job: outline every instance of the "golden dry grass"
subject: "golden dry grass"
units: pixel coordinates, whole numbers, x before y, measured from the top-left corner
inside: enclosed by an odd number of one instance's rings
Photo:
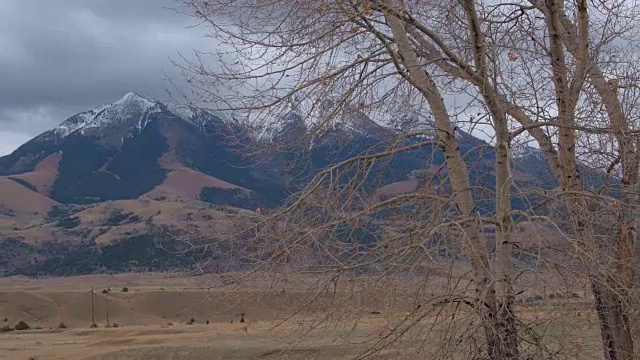
[[[44,359],[311,359],[344,359],[353,357],[364,350],[364,346],[349,346],[341,342],[335,342],[336,336],[347,333],[352,329],[342,329],[330,334],[324,333],[312,339],[289,341],[294,326],[300,325],[296,322],[273,329],[279,320],[290,314],[301,303],[300,296],[294,292],[280,295],[262,289],[229,291],[203,288],[203,283],[220,283],[220,276],[191,278],[156,274],[130,274],[114,276],[101,275],[70,278],[31,279],[17,277],[0,279],[0,316],[8,318],[8,325],[24,319],[33,327],[42,327],[42,330],[18,331],[0,334],[0,359],[26,359],[32,357]],[[89,289],[92,284],[96,287],[96,321],[101,326],[97,329],[88,329],[91,322],[91,302]],[[363,322],[362,335],[370,333],[385,320],[374,317],[367,322]],[[119,323],[119,328],[104,328],[108,303],[110,323]],[[62,321],[70,328],[64,330],[55,328]],[[239,323],[239,313],[245,313],[246,323]],[[112,291],[103,295],[101,290],[109,287]],[[196,324],[187,324],[191,317],[196,318]],[[129,292],[121,292],[123,286],[128,286]]]
[[[72,215],[79,218],[81,222],[79,226],[71,230],[76,233],[86,233],[91,238],[95,238],[96,243],[103,245],[148,231],[146,221],[150,221],[156,225],[174,226],[196,235],[201,234],[229,234],[230,238],[237,231],[234,224],[256,214],[245,210],[237,209],[232,213],[228,213],[209,207],[198,201],[176,197],[165,199],[160,201],[146,198],[127,200],[108,201],[90,206]],[[69,230],[57,227],[55,222],[46,222],[43,216],[49,205],[46,206],[36,216],[31,213],[20,217],[0,218],[0,236],[15,237],[20,237],[30,244],[41,244],[47,241],[59,241],[64,242],[71,241],[79,236],[70,235]],[[141,220],[137,222],[124,222],[117,226],[107,224],[107,220],[114,211],[138,215]],[[31,191],[8,179],[12,188],[20,187],[27,192]],[[3,191],[2,184],[3,178],[0,178],[0,199]],[[34,192],[30,192],[33,196],[45,198]]]
[[[22,185],[6,177],[0,177],[0,208],[8,209],[14,212],[18,216],[29,216],[33,217],[36,212],[40,214],[40,216],[48,211],[51,206],[57,204],[57,202]]]
[[[142,197],[149,198],[153,198],[161,196],[173,195],[186,199],[199,199],[202,188],[207,187],[216,187],[226,189],[241,188],[236,185],[231,184],[224,181],[193,170],[182,165],[178,164],[174,164],[168,167],[169,171],[165,179],[162,183],[146,194]]]
[[[351,359],[363,348],[332,342],[329,337],[296,344],[288,344],[270,333],[267,324],[253,326],[245,333],[243,324],[216,324],[207,325],[188,325],[160,326],[156,325],[83,330],[78,329],[17,332],[4,335],[0,347],[0,359],[26,359],[33,357],[40,359],[91,359],[95,360],[122,359]],[[393,353],[377,357],[381,359],[394,359]]]
[[[50,192],[57,175],[59,162],[61,158],[61,153],[54,153],[44,158],[34,167],[33,171],[22,174],[12,176],[12,177],[24,180],[36,187],[38,193],[48,196]]]
[[[470,339],[475,335],[469,328],[470,315],[467,310],[446,306],[443,311],[434,311],[421,318],[400,342],[395,343],[387,337],[390,323],[406,317],[415,306],[414,299],[403,294],[402,286],[398,287],[396,295],[376,289],[364,290],[363,297],[348,298],[348,293],[320,300],[314,307],[314,315],[298,314],[285,323],[280,322],[303,305],[310,296],[305,287],[316,279],[309,277],[291,279],[288,292],[274,292],[267,280],[250,283],[237,287],[219,286],[233,274],[209,275],[191,277],[180,274],[123,274],[82,276],[67,278],[32,279],[17,277],[0,279],[0,319],[6,316],[11,326],[21,319],[44,329],[19,332],[0,333],[0,359],[125,359],[350,359],[362,354],[373,345],[384,345],[373,359],[421,358],[448,359],[465,359]],[[516,308],[519,318],[537,332],[550,351],[558,351],[558,359],[601,359],[601,353],[596,316],[583,298],[567,302],[541,302],[521,305]],[[96,289],[95,314],[99,329],[88,329],[91,322],[90,286]],[[119,328],[105,328],[107,307],[111,323],[119,323]],[[337,309],[341,298],[348,299],[344,314]],[[387,312],[387,304],[392,297],[395,310]],[[240,313],[245,313],[247,323],[238,323]],[[62,321],[70,328],[62,330],[55,327]],[[434,294],[442,287],[434,283]],[[104,295],[101,290],[108,288],[112,290]],[[524,350],[534,345],[524,343]],[[128,292],[121,292],[123,286],[128,287]],[[192,317],[197,323],[187,324]],[[362,281],[350,278],[351,283]]]

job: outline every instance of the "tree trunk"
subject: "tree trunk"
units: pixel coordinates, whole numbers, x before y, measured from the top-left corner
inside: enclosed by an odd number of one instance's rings
[[[614,254],[611,266],[598,274],[591,280],[595,303],[599,318],[604,353],[607,360],[623,360],[632,359],[634,355],[634,345],[629,320],[630,303],[634,285],[634,245],[636,236],[634,207],[637,203],[636,193],[638,182],[638,152],[629,136],[624,133],[630,129],[618,96],[615,83],[608,82],[595,62],[584,59],[588,78],[602,99],[611,127],[616,131],[615,136],[619,148],[623,174],[620,206],[618,211],[619,231],[613,244]],[[577,58],[581,57],[579,44],[583,45],[584,49],[588,49],[588,8],[585,0],[580,0],[578,4],[578,27],[567,17],[562,6],[551,10],[557,11],[564,33],[564,45]],[[581,35],[585,40],[578,41]]]
[[[599,317],[603,348],[607,360],[630,360],[633,356],[633,343],[628,322],[627,307],[628,295],[632,285],[631,248],[628,243],[631,237],[628,221],[622,219],[620,233],[613,245],[614,249],[613,272],[609,275],[609,271],[600,267],[595,232],[591,224],[577,166],[575,147],[575,131],[570,128],[575,123],[574,110],[578,100],[578,92],[572,90],[581,88],[575,83],[579,78],[570,84],[564,51],[565,45],[575,58],[577,71],[588,71],[588,75],[602,98],[608,113],[612,127],[620,131],[619,143],[624,169],[625,165],[625,156],[630,150],[625,144],[625,140],[622,136],[624,128],[624,116],[615,95],[611,94],[611,88],[598,73],[588,58],[588,14],[585,0],[578,1],[578,29],[567,25],[563,2],[556,0],[546,0],[542,10],[546,18],[550,42],[550,54],[558,108],[558,121],[560,125],[558,145],[561,168],[561,182],[571,214],[579,246],[586,257],[583,262],[592,285],[596,309]],[[623,200],[625,197],[625,186],[627,174],[623,174]]]
[[[496,147],[496,243],[495,265],[497,282],[497,325],[501,348],[500,353],[500,359],[519,359],[518,338],[515,317],[512,310],[514,300],[513,285],[513,271],[511,234],[513,229],[513,223],[511,218],[510,189],[512,178],[510,168],[510,157],[509,134],[505,117],[504,122],[496,120],[497,139],[498,143]]]
[[[405,75],[413,86],[420,91],[427,101],[433,114],[437,135],[442,144],[441,148],[444,153],[456,204],[464,217],[469,218],[464,223],[463,228],[470,245],[468,252],[474,273],[474,278],[477,301],[475,308],[479,317],[485,333],[487,344],[487,352],[490,358],[495,360],[502,359],[500,351],[503,347],[496,326],[496,307],[495,288],[490,276],[486,242],[481,235],[477,222],[473,220],[476,211],[467,170],[464,160],[460,153],[459,147],[450,118],[442,97],[436,84],[418,60],[417,56],[411,46],[405,29],[401,21],[391,13],[386,12],[385,17],[398,45],[398,51],[402,59],[396,62],[402,62],[409,73]]]
[[[513,223],[511,217],[511,189],[512,179],[510,167],[510,146],[511,138],[505,109],[503,109],[498,95],[490,87],[479,90],[491,114],[496,134],[496,210],[495,214],[496,226],[494,266],[497,296],[496,301],[496,318],[497,348],[494,356],[499,359],[516,359],[520,357],[518,345],[518,335],[515,318],[512,307],[514,301],[513,284],[513,271],[511,235],[513,230]],[[489,75],[487,68],[487,53],[485,37],[483,31],[481,21],[476,9],[475,0],[463,0],[461,3],[466,13],[471,41],[473,46],[475,67],[478,74],[484,84],[490,84]]]

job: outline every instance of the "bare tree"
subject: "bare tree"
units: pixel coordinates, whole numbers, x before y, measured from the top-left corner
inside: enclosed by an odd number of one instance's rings
[[[423,143],[438,144],[445,156],[451,190],[450,199],[435,192],[394,192],[390,199],[374,203],[362,200],[361,184],[375,162],[410,148],[393,142],[386,151],[363,155],[323,170],[273,218],[286,215],[288,236],[279,233],[280,243],[269,248],[267,261],[272,263],[289,257],[293,249],[317,246],[339,265],[329,268],[338,273],[373,263],[390,264],[389,257],[416,247],[390,235],[395,242],[382,242],[365,254],[355,250],[347,262],[333,255],[346,253],[339,243],[329,244],[338,225],[401,203],[410,203],[417,198],[430,199],[432,205],[454,204],[458,215],[416,225],[419,236],[431,236],[444,227],[459,229],[473,269],[474,297],[470,303],[484,331],[486,355],[495,360],[520,358],[518,321],[512,309],[514,301],[513,228],[511,201],[514,182],[511,161],[513,140],[521,136],[536,141],[560,186],[559,196],[571,217],[571,236],[577,243],[576,254],[592,287],[606,359],[632,359],[634,354],[631,320],[634,279],[633,250],[638,193],[639,143],[635,126],[637,77],[629,60],[606,61],[608,51],[619,48],[618,41],[635,42],[630,31],[637,20],[623,0],[609,4],[559,0],[510,2],[461,0],[449,2],[434,1],[337,0],[333,1],[183,0],[190,13],[210,27],[212,37],[220,42],[215,68],[208,67],[204,53],[184,67],[205,102],[243,114],[260,129],[279,123],[282,113],[293,110],[302,114],[309,129],[304,136],[315,140],[347,112],[361,112],[381,116],[400,113],[400,109],[428,107],[436,128],[432,131],[407,132],[403,137],[435,135],[435,139]],[[487,113],[486,125],[493,132],[496,155],[495,218],[486,220],[478,214],[466,163],[454,133],[465,113],[456,111],[446,98],[464,94],[471,108]],[[589,191],[581,178],[582,165],[599,151],[598,167],[620,181],[619,198],[604,191]],[[605,234],[594,225],[594,203],[612,213],[618,234]],[[495,257],[490,260],[480,221],[496,224]],[[613,250],[610,262],[602,262],[603,248],[597,240],[605,236]],[[608,152],[614,152],[609,164],[604,163]],[[481,125],[477,117],[467,127]],[[355,174],[344,169],[359,168]],[[442,205],[443,214],[451,210]]]
[[[626,37],[637,20],[623,1],[597,5],[578,0],[574,2],[556,1],[540,1],[509,3],[483,2],[480,10],[475,10],[471,4],[464,4],[470,29],[469,44],[476,54],[492,55],[490,51],[478,47],[483,45],[482,36],[490,36],[490,44],[505,44],[510,62],[521,63],[520,68],[493,60],[491,72],[502,82],[491,82],[485,77],[482,64],[464,59],[470,57],[466,48],[436,32],[435,27],[413,13],[410,7],[399,10],[416,37],[416,45],[446,73],[474,84],[483,96],[488,107],[499,114],[502,110],[523,126],[512,135],[525,131],[537,141],[561,185],[564,199],[570,212],[585,268],[592,283],[597,311],[600,317],[604,351],[607,359],[631,359],[634,353],[630,324],[630,306],[633,284],[633,244],[635,240],[634,213],[637,203],[638,169],[637,137],[628,118],[636,103],[629,103],[625,115],[624,94],[618,93],[618,81],[636,77],[617,78],[618,66],[629,66],[624,61],[614,65],[605,61],[603,52],[614,49],[616,41],[636,41]],[[577,160],[579,131],[586,137],[613,137],[614,143],[610,151],[617,153],[608,171],[620,164],[620,203],[617,212],[618,235],[609,242],[614,249],[611,263],[600,267],[600,257],[596,239],[599,235],[593,228],[593,218],[588,208],[589,196],[580,177],[580,167]],[[515,74],[523,76],[505,81],[504,74]],[[515,95],[508,90],[518,88],[526,92]],[[582,96],[590,92],[592,102],[588,103]],[[545,104],[550,115],[545,115],[539,104]],[[613,74],[607,81],[604,70]],[[600,122],[594,124],[594,114]],[[484,23],[484,28],[473,24]]]
[[[459,21],[454,17],[449,27],[442,23],[436,24],[424,15],[434,9],[423,11],[410,5],[392,7],[383,2],[372,2],[381,11],[393,10],[412,34],[416,48],[449,75],[464,79],[475,85],[495,118],[499,119],[502,112],[509,114],[533,137],[544,152],[563,189],[563,197],[572,216],[574,229],[586,269],[593,284],[596,306],[601,317],[601,329],[605,353],[608,358],[629,358],[634,355],[628,314],[633,277],[633,209],[635,205],[638,165],[633,136],[616,89],[616,81],[607,81],[601,70],[601,51],[610,47],[611,42],[621,38],[634,20],[621,2],[609,7],[590,6],[583,0],[570,5],[575,18],[569,18],[566,11],[568,5],[562,1],[518,3],[481,3],[481,10],[477,10],[473,3],[460,2],[467,19]],[[606,267],[599,266],[599,254],[596,239],[598,235],[593,228],[577,159],[577,130],[588,134],[605,133],[612,134],[616,140],[614,147],[622,164],[621,175],[621,209],[619,213],[619,236],[611,242],[614,248],[612,262]],[[517,50],[533,57],[533,61],[522,61],[522,66],[544,71],[536,73],[527,92],[533,96],[518,103],[518,99],[502,89],[513,87],[501,78],[508,69],[493,57],[491,73],[502,82],[492,82],[487,77],[482,58],[495,56],[489,48],[510,37],[506,31],[491,31],[495,25],[508,25],[508,30],[521,29],[527,38],[527,43],[506,44],[510,50],[507,57],[511,61],[518,60]],[[595,106],[604,106],[605,126],[592,126],[580,117],[585,109],[581,96],[587,91],[592,86],[599,99]],[[531,117],[544,118],[539,108],[526,104],[541,101],[553,108],[547,121],[537,121]],[[469,37],[462,39],[451,35],[466,24],[469,29]],[[596,21],[590,20],[589,12],[600,12]],[[601,40],[593,47],[591,41],[599,35]],[[454,13],[457,5],[444,5]],[[558,131],[545,132],[542,128],[554,128]],[[510,79],[518,85],[518,79]],[[489,36],[488,44],[484,39]]]

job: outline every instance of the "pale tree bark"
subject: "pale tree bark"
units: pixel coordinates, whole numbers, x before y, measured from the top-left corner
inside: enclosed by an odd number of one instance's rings
[[[496,209],[495,213],[496,227],[494,264],[495,272],[497,300],[496,329],[499,349],[496,351],[501,359],[516,359],[520,357],[518,345],[518,333],[516,325],[516,319],[513,313],[514,294],[513,285],[514,270],[513,261],[513,246],[511,240],[511,235],[513,231],[513,222],[511,218],[511,185],[513,180],[510,172],[511,142],[506,111],[502,108],[498,97],[491,87],[480,88],[481,95],[491,114],[496,135]],[[473,0],[460,0],[465,11],[473,50],[475,69],[484,84],[491,83],[486,65],[486,56],[487,52],[485,40],[480,20]]]
[[[597,308],[600,318],[604,351],[608,359],[630,359],[633,355],[633,344],[628,315],[633,286],[633,245],[635,241],[635,223],[634,210],[637,206],[638,168],[638,153],[618,97],[614,83],[607,82],[589,51],[589,22],[587,1],[581,0],[576,1],[577,26],[573,25],[564,12],[564,1],[532,1],[533,5],[544,14],[549,43],[548,55],[552,72],[558,114],[555,120],[559,132],[557,151],[551,138],[524,112],[523,108],[508,101],[483,74],[481,64],[476,60],[474,66],[469,65],[456,54],[436,32],[408,14],[400,14],[419,46],[419,52],[446,73],[456,78],[465,80],[474,85],[482,95],[488,108],[499,111],[503,110],[520,124],[538,143],[563,190],[563,198],[568,206],[585,267],[591,280]],[[613,268],[604,271],[597,265],[598,255],[595,232],[592,226],[581,182],[576,155],[576,122],[574,114],[585,81],[589,81],[600,95],[621,153],[622,177],[619,217],[619,233],[613,245],[614,253]],[[573,73],[570,77],[564,47],[570,51],[574,61]],[[472,8],[473,1],[465,1],[468,18],[478,17]],[[471,36],[471,48],[478,37]],[[472,35],[477,31],[470,25]]]
[[[513,245],[511,241],[511,235],[513,231],[513,222],[511,218],[511,185],[513,181],[510,168],[511,149],[510,142],[509,126],[506,113],[500,105],[499,98],[490,86],[480,89],[480,93],[491,114],[496,135],[496,209],[495,216],[496,226],[494,267],[495,271],[497,300],[496,329],[500,347],[498,351],[501,359],[516,359],[520,357],[520,352],[518,348],[518,331],[516,325],[516,319],[513,313],[514,294],[513,289],[514,268],[513,263]],[[486,62],[487,49],[481,23],[473,0],[461,0],[460,2],[466,15],[473,52],[475,69],[484,84],[492,83],[487,70]]]
[[[537,4],[546,16],[555,51],[553,60],[555,64],[565,63],[565,59],[556,59],[555,54],[561,52],[564,45],[569,50],[576,60],[578,70],[575,81],[579,81],[581,76],[587,76],[601,98],[619,147],[622,169],[622,181],[620,194],[619,231],[613,246],[613,263],[610,269],[589,274],[591,280],[598,313],[605,356],[608,360],[634,359],[634,346],[630,323],[630,307],[634,278],[633,245],[635,241],[635,228],[634,205],[636,205],[636,188],[638,181],[638,157],[633,140],[627,133],[630,130],[618,96],[615,82],[608,82],[599,69],[598,64],[591,60],[589,52],[589,27],[588,8],[586,0],[578,0],[577,5],[577,27],[567,18],[562,1],[548,1],[543,5]],[[586,204],[576,199],[570,199],[570,205],[574,214],[576,228],[581,237],[581,243],[596,262],[594,232],[580,232],[585,226],[579,219],[585,219]],[[563,165],[575,170],[575,141],[566,130],[560,129],[561,156],[564,157]],[[570,189],[580,190],[577,178],[571,176],[577,173],[574,171],[564,174],[564,183]],[[559,94],[559,95],[576,103],[578,94]],[[568,125],[574,124],[566,116],[562,119]],[[567,88],[556,84],[557,88]]]
[[[319,99],[337,89],[346,103],[361,89],[372,67],[394,64],[398,71],[382,72],[380,78],[400,78],[399,83],[405,80],[414,95],[416,89],[429,105],[450,173],[455,203],[465,218],[464,229],[471,245],[469,252],[473,267],[478,300],[476,308],[482,320],[491,358],[515,358],[519,357],[515,319],[510,309],[513,299],[511,229],[510,187],[513,179],[509,170],[511,139],[518,134],[527,133],[537,142],[562,190],[559,198],[568,208],[579,255],[591,283],[600,320],[603,347],[607,360],[633,358],[634,350],[630,327],[630,300],[633,295],[633,245],[636,237],[634,213],[638,206],[638,168],[639,163],[638,138],[634,136],[615,82],[606,80],[611,76],[605,67],[600,67],[598,55],[591,52],[589,37],[598,38],[597,30],[590,28],[589,8],[601,5],[600,14],[607,6],[601,2],[550,0],[521,0],[510,3],[463,0],[443,4],[437,0],[414,2],[393,2],[378,0],[274,2],[248,1],[242,3],[267,6],[257,17],[279,13],[270,11],[272,3],[280,3],[284,18],[293,20],[293,30],[283,30],[279,23],[265,30],[250,20],[247,25],[249,36],[231,29],[219,29],[218,33],[240,41],[239,49],[253,48],[288,49],[281,58],[301,59],[306,71],[322,70],[324,61],[313,61],[339,48],[350,50],[339,54],[352,61],[301,81],[285,96],[277,96],[273,103],[259,101],[254,107],[272,107],[290,96],[338,79],[341,86],[314,90]],[[458,146],[450,116],[441,95],[449,89],[441,84],[450,82],[465,83],[491,115],[496,137],[496,254],[492,273],[481,232],[474,220],[475,205],[470,188],[469,176]],[[593,88],[600,98],[609,123],[608,134],[614,134],[622,169],[620,197],[612,211],[618,216],[618,231],[611,243],[614,250],[610,268],[600,263],[601,253],[595,239],[603,233],[593,225],[592,205],[580,178],[577,148],[582,134],[600,130],[582,126],[588,119],[577,114],[582,106],[580,97]],[[541,69],[540,78],[523,76],[529,98],[522,100],[508,91],[509,81],[495,75],[508,68],[492,51],[520,51]],[[250,7],[231,0],[206,1],[187,0],[204,6],[199,8],[214,29],[219,26],[210,16],[237,6],[241,15]],[[489,6],[493,11],[500,7],[512,7],[517,10],[494,22],[519,27],[521,38],[511,43],[506,33],[490,33],[492,11],[485,11]],[[222,84],[239,78],[225,74],[219,79]],[[254,80],[250,72],[240,72],[240,80]],[[509,122],[519,123],[520,129],[509,134]],[[432,7],[442,17],[437,20],[430,18]],[[278,72],[283,79],[289,77],[286,66]],[[537,107],[538,96],[543,98],[543,105],[552,109]],[[528,68],[527,60],[511,65]],[[292,16],[284,16],[291,9],[297,9]],[[211,2],[219,5],[209,10]],[[449,9],[454,15],[445,17]],[[350,77],[340,78],[351,71]]]
[[[446,163],[449,170],[452,188],[455,195],[455,201],[463,216],[474,219],[475,204],[472,196],[469,177],[464,160],[460,153],[458,144],[446,106],[435,82],[419,61],[417,56],[410,44],[406,30],[402,22],[393,14],[386,12],[385,17],[395,39],[401,61],[408,73],[408,79],[422,94],[426,98],[435,120],[437,136],[443,144],[442,149],[445,155]],[[486,245],[476,221],[467,221],[464,226],[465,234],[471,244],[469,254],[474,273],[477,301],[475,308],[479,315],[486,335],[488,356],[492,359],[506,359],[505,352],[504,339],[496,325],[496,314],[495,289],[489,269],[489,263],[486,249]]]

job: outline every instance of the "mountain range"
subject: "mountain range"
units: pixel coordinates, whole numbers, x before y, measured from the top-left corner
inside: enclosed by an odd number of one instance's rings
[[[205,109],[169,105],[129,92],[119,101],[71,116],[56,127],[34,138],[0,160],[0,270],[7,272],[68,274],[139,268],[153,269],[186,266],[192,259],[178,259],[169,252],[158,253],[158,239],[162,240],[165,248],[179,252],[184,243],[176,240],[189,236],[228,238],[240,225],[254,221],[256,208],[277,207],[324,168],[363,153],[379,150],[398,137],[416,120],[417,112],[398,115],[397,127],[383,126],[357,109],[345,111],[336,122],[311,136],[306,122],[301,114],[293,110],[284,113],[273,122],[279,125],[266,136],[260,136],[237,120]],[[440,168],[445,159],[436,146],[424,145],[409,151],[399,153],[375,163],[366,179],[365,192],[372,194],[381,187],[406,180],[412,170]],[[473,183],[489,190],[493,187],[494,150],[488,143],[458,129],[456,135],[468,162]],[[519,187],[530,188],[554,187],[553,179],[539,150],[528,148],[514,159],[514,178]],[[494,209],[491,197],[477,193],[480,210],[489,213]],[[524,208],[530,205],[516,196],[513,206]],[[223,256],[223,251],[198,255],[204,257]],[[408,145],[425,139],[402,139]]]

